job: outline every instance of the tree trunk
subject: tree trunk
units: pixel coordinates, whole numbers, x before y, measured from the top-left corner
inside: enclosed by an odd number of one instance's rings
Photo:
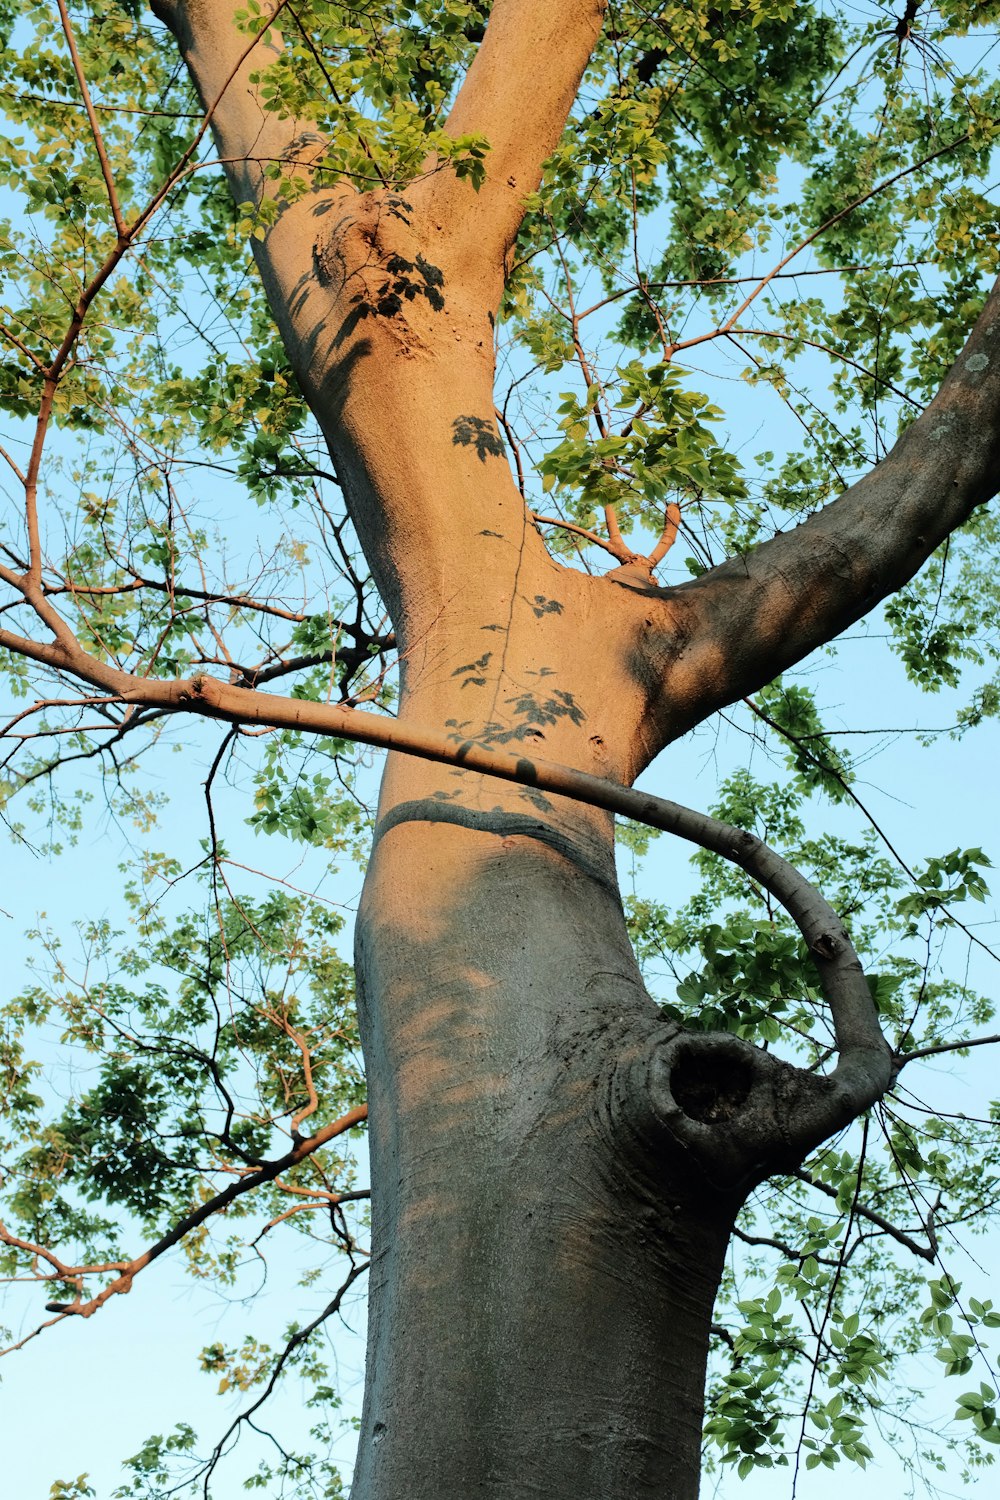
[[[635,1108],[622,1072],[662,1021],[643,987],[629,943],[614,871],[612,820],[602,812],[474,775],[396,756],[388,763],[358,928],[357,971],[369,1093],[374,1226],[368,1379],[354,1500],[414,1500],[445,1495],[694,1496],[697,1491],[704,1370],[714,1296],[736,1205],[661,1151],[656,1121]],[[378,399],[382,434],[408,429],[391,483],[440,515],[435,541],[415,557],[406,537],[372,539],[370,554],[383,559],[383,586],[409,601],[399,613],[405,722],[451,724],[458,738],[503,744],[627,781],[645,700],[604,611],[595,611],[586,581],[552,563],[531,528],[496,441],[489,394],[493,355],[470,362],[457,337],[433,353],[434,377],[413,390],[397,353],[358,361],[342,418]],[[331,433],[342,473],[373,433],[360,425],[354,452],[345,456]]]
[[[538,813],[521,792],[460,773],[461,796],[447,772],[397,760],[389,769],[358,930],[358,978],[369,1091],[374,1230],[366,1396],[354,1500],[416,1500],[444,1496],[544,1496],[620,1500],[644,1495],[683,1500],[697,1495],[704,1377],[714,1299],[740,1190],[713,1182],[674,1144],[634,1076],[646,1041],[667,1027],[639,981],[614,881],[610,829],[569,806]]]

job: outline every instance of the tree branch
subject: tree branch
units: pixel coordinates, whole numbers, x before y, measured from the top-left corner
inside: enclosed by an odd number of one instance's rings
[[[836,913],[804,877],[754,835],[675,803],[557,764],[496,748],[487,741],[466,740],[336,705],[261,693],[202,676],[174,681],[135,678],[88,655],[79,646],[35,645],[0,630],[0,645],[32,655],[118,696],[123,704],[189,712],[235,724],[253,723],[353,740],[451,765],[573,799],[678,835],[739,865],[784,905],[804,937],[830,1011],[839,1054],[838,1065],[828,1080],[831,1117],[849,1119],[881,1097],[891,1080],[892,1060],[860,962]]]
[[[216,1445],[200,1476],[203,1482],[203,1492],[207,1500],[209,1493],[209,1479],[223,1456],[227,1444],[243,1423],[248,1422],[272,1394],[284,1366],[295,1350],[308,1340],[317,1329],[340,1309],[344,1297],[353,1283],[369,1269],[370,1261],[352,1265],[350,1271],[334,1297],[313,1321],[293,1333],[276,1362],[263,1392],[250,1406],[238,1414]]]
[[[280,1159],[262,1164],[241,1174],[238,1179],[181,1220],[144,1252],[128,1262],[115,1263],[107,1267],[61,1267],[50,1253],[36,1246],[27,1246],[5,1234],[1,1237],[4,1242],[31,1250],[57,1266],[61,1277],[78,1280],[84,1274],[102,1269],[120,1269],[120,1274],[91,1299],[65,1305],[61,1310],[62,1316],[90,1317],[114,1295],[129,1293],[135,1276],[207,1219],[223,1211],[241,1195],[277,1178],[284,1172],[297,1165],[322,1146],[367,1119],[368,1107],[364,1103],[321,1129],[308,1139],[300,1141]],[[48,1310],[56,1311],[54,1303]]]
[[[119,237],[124,237],[128,231],[121,208],[114,177],[82,64],[66,1],[57,0],[60,18],[78,85],[86,112],[106,189],[114,223]]]
[[[473,133],[483,134],[489,142],[485,181],[477,195],[450,174],[431,180],[430,199],[436,210],[460,223],[463,242],[478,257],[505,264],[524,215],[524,200],[540,183],[542,166],[559,141],[581,79],[600,32],[607,0],[494,0],[486,32],[445,124],[452,137]]]
[[[272,162],[286,161],[289,175],[308,174],[313,161],[327,145],[311,125],[267,111],[258,101],[260,85],[250,83],[251,75],[263,71],[279,58],[285,46],[279,30],[272,24],[254,37],[236,27],[235,16],[243,7],[239,0],[150,0],[154,13],[173,33],[210,120],[211,126],[236,203],[259,203],[268,190],[263,168]],[[268,7],[272,22],[277,21],[289,0],[274,0]]]
[[[648,591],[662,602],[663,646],[672,643],[671,691],[662,695],[661,742],[650,747],[653,753],[714,710],[751,692],[851,625],[911,578],[936,548],[1000,487],[1000,450],[995,437],[1000,422],[1000,282],[996,283],[961,354],[926,411],[902,435],[884,461],[832,503],[798,527],[678,588]],[[677,655],[678,638],[686,644]]]
[[[926,1226],[929,1241],[928,1245],[922,1245],[911,1236],[875,1210],[871,1209],[856,1201],[852,1209],[853,1214],[873,1224],[917,1256],[933,1264],[937,1258],[937,1244],[932,1223]],[[816,1178],[803,1168],[788,1174],[833,1199],[838,1199],[838,1190]]]
[[[988,1035],[961,1039],[929,1045],[909,1051],[896,1054],[895,1060],[898,1071],[915,1060],[956,1052],[961,1052],[974,1047],[1000,1044],[1000,1034]]]

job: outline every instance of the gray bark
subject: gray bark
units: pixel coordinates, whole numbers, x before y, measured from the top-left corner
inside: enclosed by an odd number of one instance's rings
[[[357,955],[369,1095],[375,1219],[366,1402],[354,1495],[360,1497],[441,1495],[693,1496],[697,1493],[702,1391],[713,1300],[742,1183],[713,1182],[694,1154],[671,1148],[669,1121],[657,1112],[652,1091],[635,1087],[653,1042],[670,1034],[639,982],[613,880],[610,846],[572,812],[541,819],[531,805],[494,807],[468,795],[442,813],[429,802],[422,775],[410,761],[392,770],[399,801],[382,816],[359,924]]]
[[[910,580],[935,549],[1000,487],[1000,285],[997,281],[955,365],[926,411],[904,432],[886,458],[844,494],[801,525],[741,557],[730,559],[693,582],[668,591],[641,585],[660,632],[659,650],[671,658],[687,692],[680,716],[676,693],[663,701],[658,716],[662,739],[667,742],[715,709],[744,697],[850,626]]]

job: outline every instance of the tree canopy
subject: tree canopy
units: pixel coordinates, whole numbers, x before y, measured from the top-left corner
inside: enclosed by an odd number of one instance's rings
[[[995,1226],[998,1103],[961,1114],[925,1063],[993,1041],[988,852],[887,839],[868,790],[924,742],[950,740],[957,777],[972,736],[994,734],[1000,706],[997,511],[980,504],[1000,484],[1000,440],[977,409],[967,432],[955,369],[998,270],[996,0],[843,4],[779,0],[613,5],[581,54],[582,81],[535,190],[488,207],[516,228],[497,299],[495,409],[448,414],[445,443],[478,473],[509,464],[533,531],[566,570],[697,598],[700,580],[721,578],[749,639],[770,641],[769,681],[740,660],[690,669],[719,683],[662,707],[649,686],[650,754],[718,709],[730,735],[709,828],[570,767],[568,782],[526,759],[549,726],[577,725],[583,709],[555,676],[506,699],[494,721],[397,719],[401,672],[435,628],[430,605],[401,643],[394,559],[432,545],[403,521],[370,534],[348,510],[314,389],[287,350],[299,286],[282,321],[253,261],[319,188],[369,194],[397,240],[377,279],[358,277],[345,340],[408,312],[461,314],[461,297],[412,232],[411,187],[453,194],[476,233],[501,151],[518,171],[517,91],[484,123],[454,103],[471,65],[487,70],[489,5],[466,0],[247,3],[238,18],[261,111],[254,144],[237,160],[179,58],[183,6],[123,0],[0,1],[0,453],[4,506],[0,545],[0,808],[14,844],[51,856],[105,821],[128,829],[135,857],[81,894],[79,936],[38,931],[35,977],[1,998],[0,1269],[8,1281],[8,1379],[24,1341],[127,1293],[151,1259],[174,1252],[193,1276],[232,1289],[279,1234],[293,1237],[316,1315],[275,1348],[256,1341],[203,1347],[199,1362],[246,1403],[215,1432],[166,1431],[131,1458],[118,1496],[210,1491],[219,1462],[285,1372],[305,1380],[314,1427],[255,1458],[253,1482],[270,1494],[337,1496],[335,1376],[316,1338],[368,1267],[366,1096],[345,922],[374,824],[373,744],[522,779],[530,799],[566,792],[620,812],[619,853],[630,871],[648,857],[656,880],[629,886],[625,915],[646,982],[668,1021],[695,1035],[725,1033],[819,1075],[838,1046],[821,966],[757,845],[741,858],[730,831],[756,834],[825,896],[860,956],[887,1044],[894,1086],[859,1122],[755,1188],[741,1213],[714,1318],[704,1457],[737,1473],[866,1463],[884,1440],[929,1475],[949,1451],[967,1476],[992,1463],[999,1436],[995,1347],[1000,1311],[960,1246]],[[871,598],[835,603],[855,567],[837,527],[871,511],[870,474],[908,506],[917,467],[940,512],[889,567],[870,543]],[[828,680],[834,635],[877,606],[864,628],[871,667],[922,727],[924,693],[945,711],[906,740],[828,697],[850,693],[857,659]],[[741,586],[773,590],[791,554],[755,551],[810,521],[825,528],[830,577],[763,620]],[[913,1410],[914,1357],[934,1358],[955,1398],[956,1419],[928,1432]],[[665,896],[659,827],[696,840],[689,892]],[[450,674],[475,688],[491,680],[503,635]],[[415,440],[422,417],[379,434],[388,466]],[[973,343],[961,379],[993,379],[985,343]],[[565,606],[540,591],[525,600],[541,627]],[[339,275],[334,251],[314,264],[318,285]],[[944,386],[937,428],[914,425]],[[853,510],[823,509],[847,491]]]

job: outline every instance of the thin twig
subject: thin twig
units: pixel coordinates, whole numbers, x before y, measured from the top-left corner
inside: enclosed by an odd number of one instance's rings
[[[354,1282],[368,1270],[370,1262],[366,1261],[353,1266],[332,1300],[314,1320],[293,1334],[276,1362],[268,1382],[260,1396],[244,1411],[235,1418],[215,1447],[202,1475],[205,1500],[209,1497],[209,1479],[222,1458],[227,1444],[243,1423],[248,1422],[270,1396],[287,1361],[298,1347],[308,1340],[315,1331],[328,1319],[339,1311],[344,1297]]]
[[[921,1259],[934,1263],[936,1258],[936,1243],[925,1247],[878,1212],[865,1206],[859,1202],[855,1202],[853,1209],[854,1215],[869,1221]],[[804,1169],[798,1169],[789,1174],[811,1187],[836,1200],[839,1192],[830,1185],[816,1178]]]
[[[100,165],[116,230],[120,239],[127,233],[127,227],[121,208],[114,179],[102,134],[93,105],[78,49],[67,6],[65,0],[57,0],[60,18],[91,130],[93,141]]]

